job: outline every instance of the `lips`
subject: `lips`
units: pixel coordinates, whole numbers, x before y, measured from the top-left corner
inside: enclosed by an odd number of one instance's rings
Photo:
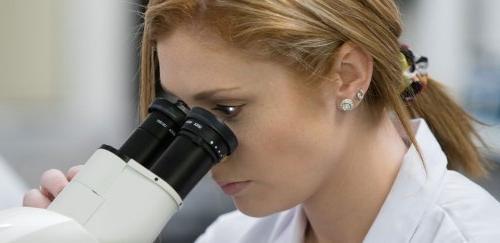
[[[251,181],[247,180],[249,181],[245,181],[225,182],[217,182],[217,183],[221,188],[224,192],[225,194],[230,195],[235,195],[242,191],[249,185]]]

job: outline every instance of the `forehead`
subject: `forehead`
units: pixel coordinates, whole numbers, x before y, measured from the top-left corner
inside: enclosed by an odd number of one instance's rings
[[[236,86],[248,89],[257,89],[276,85],[276,82],[281,81],[289,80],[291,73],[283,66],[269,60],[250,56],[225,43],[210,33],[196,32],[186,28],[178,28],[168,35],[158,40],[157,45],[158,55],[160,66],[160,74],[162,86],[179,95],[190,95],[203,90],[219,88],[235,87]]]

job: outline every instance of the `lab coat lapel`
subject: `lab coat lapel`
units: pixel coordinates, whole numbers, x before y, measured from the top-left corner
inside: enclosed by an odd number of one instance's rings
[[[421,149],[424,161],[421,160],[414,145],[411,145],[403,160],[401,167],[391,189],[384,203],[363,242],[366,243],[376,243],[383,242],[388,243],[395,242],[399,243],[404,242],[409,242],[427,208],[435,201],[441,188],[446,169],[447,159],[439,144],[426,123],[423,119],[419,118],[411,121],[416,133],[415,137]]]
[[[293,213],[287,214],[283,216],[285,217],[280,217],[276,223],[276,227],[272,231],[269,242],[278,243],[276,242],[291,243],[303,243],[304,239],[304,234],[306,223],[306,218],[301,204],[293,208]]]

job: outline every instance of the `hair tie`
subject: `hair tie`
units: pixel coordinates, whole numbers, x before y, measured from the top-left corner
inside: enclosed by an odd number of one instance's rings
[[[404,83],[403,88],[400,93],[402,99],[406,101],[413,101],[416,95],[423,91],[427,85],[428,81],[428,75],[427,71],[428,65],[428,57],[415,55],[413,51],[406,45],[402,44],[400,47],[400,59],[403,69]]]

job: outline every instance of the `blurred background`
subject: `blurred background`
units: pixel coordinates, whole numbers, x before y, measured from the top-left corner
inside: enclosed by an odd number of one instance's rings
[[[40,174],[47,169],[56,168],[65,171],[73,165],[84,163],[102,143],[118,147],[138,124],[137,101],[138,95],[138,57],[141,17],[146,0],[0,0],[0,154],[0,209],[21,205],[22,194],[30,188],[38,187]],[[431,75],[445,84],[454,98],[479,120],[496,125],[492,127],[479,127],[480,132],[493,149],[485,153],[492,160],[500,162],[500,84],[500,18],[496,11],[500,8],[500,1],[476,0],[406,0],[399,1],[404,21],[404,34],[400,41],[408,44],[419,54],[429,57]],[[166,227],[157,241],[176,243],[192,242],[220,214],[234,209],[232,203],[209,178],[205,178],[187,198],[183,207]],[[500,200],[500,170],[496,169],[489,180],[477,181]]]

